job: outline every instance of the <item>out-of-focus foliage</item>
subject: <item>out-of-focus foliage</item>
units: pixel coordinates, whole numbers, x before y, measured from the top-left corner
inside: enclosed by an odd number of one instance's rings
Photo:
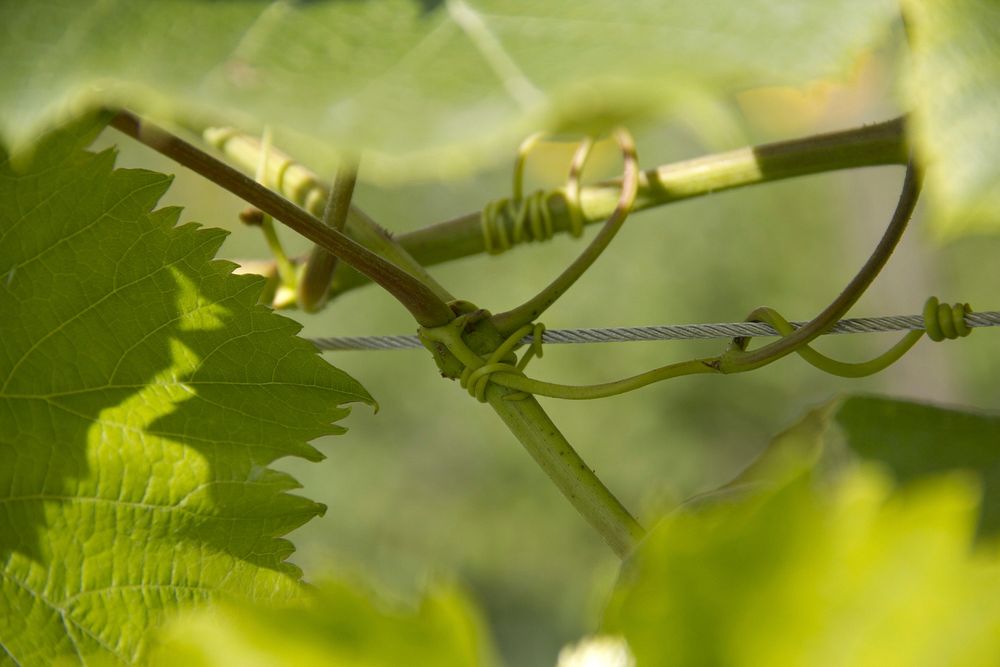
[[[605,621],[606,629],[624,634],[641,666],[689,665],[768,666],[819,665],[853,667],[940,665],[963,667],[994,665],[1000,646],[1000,563],[994,554],[975,554],[971,547],[977,507],[975,487],[962,478],[944,476],[892,494],[890,481],[868,468],[841,477],[831,488],[819,491],[808,474],[779,489],[749,500],[671,515],[657,526],[626,568]]]
[[[723,498],[784,482],[788,477],[814,467],[832,477],[861,462],[881,464],[899,482],[905,484],[945,472],[968,471],[977,474],[983,488],[982,513],[979,528],[983,535],[992,535],[1000,526],[1000,421],[999,415],[944,408],[913,402],[870,396],[854,396],[834,400],[810,413],[795,425],[775,438],[764,453],[735,479],[720,490],[701,497],[701,501]]]
[[[296,604],[273,607],[222,604],[188,613],[168,624],[154,653],[153,665],[203,667],[282,667],[395,667],[402,665],[417,667],[487,667],[495,663],[493,647],[478,614],[462,592],[451,586],[438,586],[425,593],[415,609],[389,604],[368,592],[331,580],[306,593]]]
[[[941,234],[950,237],[971,232],[1000,230],[1000,125],[997,118],[1000,107],[1000,3],[996,0],[902,0],[913,49],[913,66],[907,79],[907,92],[913,108],[913,126],[920,156],[928,165],[928,189],[937,214],[935,225]]]
[[[264,280],[231,274],[233,264],[212,260],[226,233],[189,224],[176,227],[180,208],[153,209],[172,179],[154,171],[114,169],[115,153],[82,151],[100,128],[88,123],[46,139],[31,162],[16,167],[0,152],[0,510],[0,664],[51,665],[58,659],[131,663],[142,658],[147,632],[172,610],[213,599],[284,600],[299,594],[298,567],[286,562],[293,546],[282,536],[325,510],[324,505],[286,492],[299,486],[294,478],[269,466],[277,458],[292,456],[316,461],[324,457],[307,441],[344,430],[333,423],[347,415],[346,403],[372,400],[357,382],[320,359],[310,345],[294,336],[300,326],[256,304]]]
[[[906,483],[952,470],[965,470],[975,472],[981,481],[983,495],[979,525],[980,536],[990,538],[1000,529],[1000,415],[944,408],[911,402],[873,397],[856,397],[845,400],[837,410],[835,420],[847,449],[858,458],[883,464],[899,482]]]
[[[154,3],[84,0],[69,3],[39,0],[3,3],[0,14],[0,139],[22,148],[42,130],[98,105],[127,106],[153,118],[238,125],[253,132],[270,123],[278,143],[328,173],[342,151],[365,153],[364,179],[407,179],[466,174],[474,167],[497,159],[496,149],[539,129],[600,131],[616,123],[680,112],[697,124],[720,95],[753,85],[792,83],[843,73],[860,53],[882,37],[896,10],[894,0],[745,0],[741,2],[634,0],[624,5],[595,0],[386,0],[375,2],[321,2],[164,0]]]

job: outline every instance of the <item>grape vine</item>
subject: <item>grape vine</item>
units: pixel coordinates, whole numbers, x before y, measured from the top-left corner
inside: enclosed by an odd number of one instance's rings
[[[0,252],[0,665],[103,664],[489,665],[550,663],[558,646],[591,632],[556,658],[562,667],[601,658],[610,664],[993,664],[1000,642],[996,555],[986,545],[1000,531],[999,416],[866,394],[828,396],[856,385],[808,384],[822,374],[855,379],[881,372],[907,355],[910,365],[886,374],[898,386],[935,375],[926,358],[978,379],[972,402],[991,410],[996,337],[986,332],[940,353],[916,342],[960,339],[1000,317],[930,298],[895,345],[867,361],[849,362],[816,349],[876,283],[898,284],[896,250],[915,243],[928,254],[958,253],[904,233],[926,188],[925,229],[958,242],[981,277],[960,286],[947,271],[920,273],[896,297],[915,306],[931,291],[965,297],[988,309],[992,234],[999,228],[998,7],[981,0],[871,0],[633,3],[624,8],[593,0],[382,0],[377,3],[43,0],[0,7]],[[699,348],[646,372],[623,371],[624,348],[578,357],[581,372],[623,379],[551,382],[542,367],[569,369],[544,343],[560,336],[568,305],[589,299],[586,324],[607,325],[625,302],[664,306],[606,278],[639,267],[633,231],[647,246],[649,295],[697,304],[730,321],[751,312],[719,349]],[[860,247],[809,246],[797,225],[824,234],[823,218],[861,227],[879,219],[850,192],[804,205],[805,176],[893,167],[903,178],[894,212],[858,271],[852,265]],[[461,585],[438,580],[399,605],[345,581],[345,569],[314,550],[292,554],[307,523],[384,573],[412,558],[472,579],[486,616]],[[211,192],[235,195],[242,208],[237,236],[261,234],[272,256],[236,263],[216,258],[226,233],[187,222],[181,208],[162,205],[173,165],[193,170]],[[426,385],[403,360],[323,356],[314,342],[320,320],[367,335],[355,339],[383,349],[372,308],[383,293],[415,333]],[[468,207],[421,200],[389,215],[375,188],[458,193],[458,182],[513,158],[513,176],[499,192],[467,179]],[[645,222],[690,201],[734,189],[744,192],[705,200],[701,212],[726,206],[726,232],[708,242]],[[388,408],[356,428],[382,430],[355,460],[317,438],[342,434],[352,404],[380,408]],[[727,275],[681,275],[723,247],[775,278],[755,285]],[[776,386],[783,411],[814,405],[799,421],[753,450],[772,417],[752,414]],[[584,621],[585,582],[596,563],[622,567],[618,582],[600,584],[601,622]],[[524,451],[566,501],[519,493]],[[728,150],[649,167],[669,139]],[[788,267],[822,259],[831,267],[822,285],[807,287]],[[405,502],[371,503],[391,474],[406,480]],[[486,500],[469,504],[467,523],[454,522],[466,476]],[[713,466],[718,478],[677,486],[681,469]],[[730,150],[771,122],[781,140]],[[168,161],[151,170],[123,167],[148,148]],[[574,424],[569,407],[550,400],[591,401],[594,413]],[[784,218],[759,229],[738,226],[756,211]],[[754,109],[762,98],[791,118],[762,121]],[[421,218],[399,233],[382,224],[396,214]],[[437,373],[453,385],[439,404],[429,387]],[[792,323],[783,314],[824,304],[811,320]],[[334,458],[321,483],[303,464]],[[778,361],[795,355],[810,364],[810,376]],[[623,403],[622,395],[646,387],[649,403]],[[521,443],[508,462],[492,440]],[[762,189],[789,200],[757,208]],[[384,524],[387,548],[363,543]],[[655,425],[662,448],[636,442]],[[684,502],[682,489],[715,488]]]

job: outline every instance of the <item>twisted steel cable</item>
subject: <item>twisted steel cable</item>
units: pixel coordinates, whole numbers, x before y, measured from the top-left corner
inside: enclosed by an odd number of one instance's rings
[[[739,322],[631,327],[595,328],[545,330],[542,340],[547,344],[568,344],[701,339],[770,336],[779,336],[778,332],[768,324],[749,322]],[[414,349],[423,347],[416,335],[391,335],[383,336],[308,338],[320,351],[349,350],[389,350]],[[924,330],[924,317],[920,315],[889,316],[845,319],[836,323],[826,334],[849,334],[917,330]],[[972,328],[1000,326],[1000,311],[968,313],[964,318],[967,325]],[[532,342],[532,336],[526,336],[520,341],[524,346]],[[797,329],[807,322],[791,322]]]

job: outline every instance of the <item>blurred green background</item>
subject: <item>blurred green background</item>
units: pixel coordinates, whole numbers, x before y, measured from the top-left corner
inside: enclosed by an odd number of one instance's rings
[[[396,595],[409,596],[431,577],[454,577],[471,589],[486,613],[502,653],[510,665],[553,665],[559,647],[593,630],[618,569],[615,556],[560,495],[491,411],[439,376],[428,354],[421,351],[332,353],[327,358],[359,379],[382,405],[379,415],[361,407],[346,422],[349,434],[317,443],[329,458],[318,465],[294,460],[281,465],[303,482],[303,493],[330,506],[327,515],[292,533],[296,561],[311,579],[332,571],[366,577]],[[591,272],[542,319],[551,328],[737,321],[758,305],[772,305],[790,319],[808,319],[834,297],[868,256],[894,207],[903,169],[879,168],[823,175],[724,193],[635,215]],[[1000,335],[987,329],[957,343],[921,343],[902,362],[873,379],[847,380],[826,376],[793,357],[745,376],[681,378],[612,399],[582,404],[541,399],[558,425],[610,488],[648,525],[691,494],[715,488],[736,474],[778,432],[809,408],[841,392],[870,392],[990,410],[1000,405]],[[815,84],[804,89],[750,90],[722,103],[718,118],[695,129],[677,125],[635,128],[641,163],[646,168],[719,150],[885,120],[901,113],[891,90],[893,57],[872,54],[847,82]],[[1000,309],[1000,238],[968,237],[944,246],[937,244],[920,213],[880,279],[852,312],[855,316],[917,313],[928,296],[967,301],[980,310]],[[497,312],[530,296],[576,256],[585,241],[560,238],[493,257],[477,257],[434,268],[433,274],[457,295]],[[513,145],[493,170],[463,180],[386,190],[360,185],[354,201],[390,230],[405,231],[476,210],[490,199],[508,195]],[[694,356],[718,353],[725,341],[548,347],[544,358],[531,364],[532,376],[570,383],[602,382]],[[242,204],[205,181],[110,131],[100,145],[120,142],[119,166],[140,166],[178,174],[165,203],[185,206],[184,219],[233,230],[223,255],[232,258],[266,257],[262,237],[235,221]],[[320,314],[286,313],[303,323],[306,336],[410,333],[416,327],[402,308],[374,287],[365,287],[341,297]],[[529,158],[529,187],[560,186],[573,145],[546,145]],[[847,358],[877,353],[891,345],[898,334],[823,339],[819,347]],[[620,169],[613,145],[601,144],[587,178],[608,177]],[[308,245],[284,235],[293,253]]]

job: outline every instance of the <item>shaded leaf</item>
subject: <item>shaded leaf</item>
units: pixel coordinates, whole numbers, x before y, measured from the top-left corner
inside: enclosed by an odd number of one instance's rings
[[[324,362],[308,343],[294,336],[300,326],[255,304],[264,281],[255,277],[230,275],[234,264],[211,260],[226,233],[189,224],[175,228],[180,209],[153,209],[171,178],[150,171],[113,169],[114,154],[82,151],[99,127],[92,124],[48,138],[33,160],[16,168],[0,153],[0,469],[0,644],[19,665],[49,665],[59,656],[132,662],[142,655],[146,634],[169,610],[216,598],[285,599],[298,593],[298,569],[285,562],[293,547],[280,536],[324,511],[323,505],[286,492],[299,486],[293,478],[268,467],[277,457],[323,458],[307,441],[344,430],[331,423],[347,415],[346,403],[372,400],[356,381]]]
[[[879,39],[897,11],[894,0],[771,1],[639,0],[622,5],[593,0],[381,0],[377,2],[332,2],[163,0],[155,3],[85,0],[69,3],[41,0],[0,6],[0,59],[8,65],[0,73],[0,139],[22,149],[42,130],[98,105],[121,105],[160,119],[231,124],[253,132],[270,123],[278,144],[330,174],[339,151],[364,152],[363,177],[400,180],[466,173],[537,129],[599,132],[615,123],[685,111],[695,125],[720,95],[755,85],[799,82],[842,73],[859,53]]]
[[[905,483],[948,471],[963,470],[976,473],[982,482],[983,496],[979,528],[982,534],[995,534],[1000,527],[1000,416],[877,397],[858,396],[845,399],[836,412],[836,423],[847,446],[854,455],[864,460],[876,461],[887,467],[898,481]]]
[[[985,536],[1000,531],[1000,415],[952,409],[883,397],[858,395],[839,398],[811,411],[797,423],[774,438],[762,454],[734,479],[719,489],[691,499],[689,506],[740,498],[750,493],[776,487],[809,470],[832,479],[860,463],[879,464],[899,482],[905,484],[943,473],[954,472],[973,472],[982,484],[983,494],[979,530]]]

